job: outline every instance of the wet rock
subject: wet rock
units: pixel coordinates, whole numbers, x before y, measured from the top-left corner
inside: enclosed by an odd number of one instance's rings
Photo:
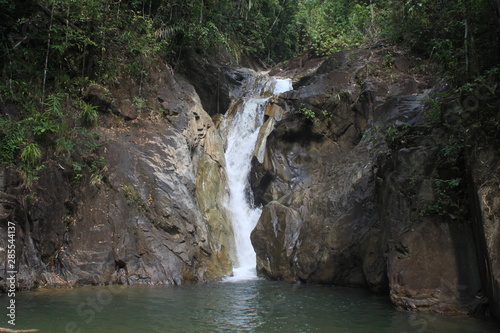
[[[224,204],[227,194],[222,140],[209,115],[205,112],[193,87],[184,79],[173,74],[170,68],[158,64],[149,77],[152,82],[149,86],[158,88],[147,91],[144,96],[150,112],[138,115],[136,120],[126,123],[121,122],[111,113],[101,114],[99,133],[102,146],[98,154],[106,160],[106,168],[98,170],[83,169],[76,183],[70,167],[51,163],[41,173],[32,201],[20,201],[23,184],[4,184],[12,199],[9,205],[3,205],[0,247],[6,248],[6,230],[4,226],[8,220],[16,223],[19,266],[19,289],[30,289],[39,286],[64,286],[117,283],[176,284],[209,281],[231,274],[234,248],[233,233]],[[133,100],[133,91],[123,85],[110,93],[120,93],[114,99]],[[97,160],[90,155],[85,157],[90,165]],[[1,256],[0,265],[4,265],[5,256]]]
[[[471,306],[476,301],[475,297],[481,289],[481,283],[476,262],[474,245],[469,226],[427,220],[409,230],[401,231],[397,233],[388,255],[388,271],[391,299],[396,306],[402,309],[409,310],[413,308],[421,310],[432,310],[453,313],[458,311],[464,314],[472,312]]]
[[[257,261],[258,273],[262,276],[276,280],[293,280],[294,276],[294,254],[296,247],[302,221],[299,212],[282,205],[278,202],[274,201],[264,207],[262,214],[256,228],[253,231],[251,237],[253,245],[257,252]]]
[[[397,307],[407,310],[428,310],[447,313],[476,313],[485,305],[477,253],[488,253],[483,262],[494,266],[495,259],[493,238],[484,238],[484,247],[491,250],[477,252],[472,224],[451,214],[442,216],[425,214],[426,209],[441,196],[436,190],[435,179],[450,174],[436,157],[442,151],[441,143],[447,141],[446,132],[427,128],[423,114],[424,102],[434,92],[443,88],[438,85],[431,91],[432,79],[410,75],[405,71],[412,65],[399,58],[391,76],[384,75],[383,50],[351,52],[347,63],[345,54],[316,60],[308,66],[280,69],[279,75],[295,75],[295,91],[282,94],[280,104],[286,105],[282,120],[264,125],[261,131],[261,142],[253,160],[252,182],[256,203],[264,205],[263,213],[252,235],[252,240],[258,256],[257,267],[259,274],[272,279],[367,287],[377,292],[388,292]],[[494,210],[493,189],[489,187],[490,199],[483,199],[484,210]],[[489,225],[489,232],[494,233],[494,214],[476,225]],[[495,297],[495,280],[490,274],[491,288],[489,297]],[[370,73],[369,67],[381,69]],[[455,177],[464,177],[460,171]],[[399,133],[409,131],[405,137]]]
[[[218,114],[225,114],[233,100],[241,93],[238,89],[242,87],[244,81],[250,76],[250,71],[246,69],[229,66],[204,63],[205,62],[198,62],[186,70],[185,76],[194,87],[201,100],[203,107],[207,112],[211,116]]]
[[[381,257],[377,251],[377,259],[371,259],[371,263],[366,265],[366,274],[360,264],[362,255],[367,256],[359,245],[368,235],[369,229],[378,223],[377,214],[374,210],[374,190],[372,165],[368,158],[369,147],[360,147],[347,156],[342,157],[338,149],[330,142],[310,143],[310,148],[306,150],[298,144],[284,157],[273,152],[273,158],[284,160],[289,172],[279,172],[276,176],[281,181],[272,180],[268,186],[272,188],[272,193],[277,199],[267,204],[252,237],[258,257],[258,271],[265,276],[293,281],[299,281],[354,286],[367,286],[365,275],[369,276],[374,289],[382,289],[383,285],[377,279],[382,279],[386,268],[376,262]],[[280,210],[295,212],[283,215],[294,217],[278,219],[279,223],[268,220],[272,214],[265,212],[273,212],[278,204],[284,207]],[[277,258],[269,258],[263,253],[271,254],[276,253],[277,249],[286,249],[289,253]],[[293,230],[294,238],[285,236],[287,229]],[[287,173],[293,174],[288,183],[285,177]],[[277,150],[280,146],[276,147],[272,141],[267,144]],[[331,152],[322,156],[318,152]],[[266,244],[264,249],[259,248],[261,244]],[[301,221],[299,229],[295,226]],[[287,267],[284,271],[278,268]]]
[[[477,245],[481,275],[483,282],[483,292],[488,299],[493,313],[498,318],[500,318],[500,237],[499,233],[500,229],[500,187],[498,176],[500,173],[500,162],[497,150],[492,146],[472,151],[468,167],[472,201],[472,209],[474,213],[473,230]]]

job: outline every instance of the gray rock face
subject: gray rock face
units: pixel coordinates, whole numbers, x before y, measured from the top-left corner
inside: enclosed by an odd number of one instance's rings
[[[468,313],[481,311],[487,300],[481,289],[488,280],[490,302],[494,309],[498,303],[496,274],[498,261],[495,250],[495,244],[496,215],[483,213],[495,211],[495,182],[481,187],[477,207],[482,219],[473,224],[470,218],[458,218],[459,213],[432,214],[433,203],[447,205],[439,180],[453,178],[461,181],[456,194],[448,194],[464,205],[465,170],[454,170],[439,158],[449,134],[426,125],[423,109],[426,100],[440,87],[427,78],[407,74],[407,68],[401,71],[397,64],[408,63],[403,57],[396,57],[395,67],[388,68],[382,63],[385,50],[346,52],[305,64],[299,69],[293,65],[275,73],[294,77],[295,91],[283,94],[276,102],[285,111],[281,121],[274,121],[272,128],[263,128],[253,164],[252,184],[257,204],[264,205],[262,216],[252,234],[252,239],[257,255],[257,268],[260,275],[271,279],[366,287],[378,292],[389,292],[393,303],[399,308],[409,310],[430,310],[449,313]],[[478,262],[477,253],[484,253],[485,269]],[[478,236],[481,240],[482,249],[476,248]],[[480,277],[483,270],[487,277]]]
[[[100,139],[103,145],[99,154],[106,159],[107,170],[102,170],[102,177],[84,173],[77,187],[64,167],[51,162],[41,175],[34,202],[19,202],[14,195],[9,197],[4,193],[8,205],[3,204],[2,220],[17,222],[18,280],[20,290],[43,286],[121,283],[174,284],[213,280],[232,273],[233,233],[224,204],[227,195],[224,154],[221,138],[208,114],[204,111],[193,87],[166,67],[153,68],[150,78],[156,88],[149,91],[147,96],[148,106],[152,111],[134,121],[125,123],[111,113],[101,114]],[[126,85],[113,89],[114,105],[120,105],[119,100],[133,100],[128,94],[130,88]],[[2,226],[1,248],[7,248],[5,230]],[[19,184],[5,184],[13,193]],[[0,265],[4,267],[5,256],[1,256]]]
[[[195,89],[201,100],[203,107],[211,117],[218,114],[225,114],[232,102],[238,98],[239,93],[244,93],[239,88],[243,87],[246,80],[251,75],[249,70],[245,68],[238,68],[227,66],[203,63],[199,62],[198,64],[186,70],[186,76]]]
[[[274,159],[284,161],[275,176],[272,169],[263,171],[264,176],[259,179],[258,174],[254,175],[254,184],[265,178],[272,179],[261,199],[265,203],[268,197],[273,200],[267,204],[252,237],[258,257],[258,269],[261,274],[273,278],[308,282],[355,286],[365,286],[368,279],[375,290],[384,289],[384,267],[373,258],[365,266],[376,268],[380,266],[380,270],[363,272],[362,256],[382,256],[380,252],[370,248],[377,244],[359,246],[365,241],[372,243],[378,241],[377,236],[368,233],[379,224],[376,208],[374,173],[375,161],[371,160],[369,152],[378,147],[366,139],[348,154],[343,155],[340,148],[330,140],[307,143],[303,146],[299,143],[285,143],[274,145],[276,136],[272,136],[268,142],[269,149],[273,149],[267,156],[272,156],[273,161],[269,165],[278,165]],[[274,251],[258,246],[264,243],[271,249],[275,246],[283,249],[281,253],[284,262],[265,257]],[[266,240],[265,236],[283,240],[283,244]],[[280,150],[286,144],[286,153]]]
[[[477,247],[479,255],[479,262],[482,275],[484,292],[489,299],[492,309],[493,314],[500,319],[500,234],[500,189],[498,176],[500,173],[500,163],[497,147],[490,147],[485,149],[476,150],[471,153],[472,158],[470,159],[468,169],[470,171],[469,178],[471,190],[473,212],[475,217],[474,222],[474,235],[477,242]]]
[[[347,62],[341,56],[337,59],[330,59],[316,65],[315,70],[310,68],[299,79],[294,91],[283,95],[282,102],[289,111],[268,137],[263,160],[254,159],[254,171],[252,177],[257,202],[265,205],[263,214],[252,236],[258,258],[257,268],[261,275],[276,279],[355,286],[370,286],[375,290],[382,290],[387,287],[383,255],[379,248],[380,238],[375,232],[380,226],[376,205],[375,186],[377,163],[374,153],[386,150],[385,142],[378,138],[360,140],[370,117],[370,99],[367,106],[362,100],[369,98],[370,90],[361,91],[357,83],[356,72],[350,72],[342,65]],[[281,260],[266,257],[266,254],[277,252],[280,248]],[[276,243],[265,237],[284,241]],[[261,244],[268,244],[264,249]]]
[[[436,191],[435,180],[440,177],[439,142],[445,139],[436,132],[426,137],[415,137],[413,142],[406,142],[396,151],[392,151],[393,155],[384,166],[378,184],[379,207],[382,225],[387,240],[386,257],[391,299],[396,306],[408,310],[417,309],[424,310],[428,309],[441,312],[463,314],[478,311],[485,299],[480,299],[481,285],[475,242],[470,221],[461,221],[453,216],[439,216],[423,214],[431,202],[435,202],[440,194]]]

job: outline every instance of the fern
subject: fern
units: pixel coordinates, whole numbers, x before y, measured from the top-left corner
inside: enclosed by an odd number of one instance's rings
[[[33,170],[34,168],[41,156],[41,151],[37,144],[35,143],[29,143],[23,150],[21,154],[21,162],[22,160],[24,166],[29,170]]]
[[[169,40],[173,38],[177,33],[183,30],[180,26],[164,26],[164,25],[154,31],[154,36],[159,40]]]
[[[46,98],[46,102],[44,104],[46,107],[46,112],[53,115],[59,116],[63,116],[62,105],[63,94],[51,94]]]
[[[9,164],[14,163],[16,155],[19,149],[24,141],[25,133],[25,129],[18,123],[13,122],[6,117],[0,116],[0,133],[3,137],[0,141],[0,164]]]
[[[91,127],[96,125],[98,120],[97,106],[91,105],[87,103],[82,100],[79,101],[79,102],[81,110],[80,119],[83,125]]]

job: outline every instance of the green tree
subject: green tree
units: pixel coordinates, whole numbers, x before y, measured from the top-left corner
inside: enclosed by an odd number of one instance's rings
[[[440,63],[450,76],[458,83],[471,80],[492,66],[498,64],[500,51],[500,2],[496,0],[455,0],[451,1],[433,0],[408,0],[403,2],[393,1],[388,3],[391,7],[392,18],[391,31],[397,39],[402,40],[403,44],[409,48],[413,54],[423,57],[429,57],[434,61]]]
[[[370,5],[362,1],[338,0],[334,1],[318,0],[298,0],[298,4],[297,21],[300,25],[302,29],[302,43],[304,48],[312,50],[315,54],[327,54],[347,48],[361,45],[364,41],[364,37],[368,35],[371,22]]]

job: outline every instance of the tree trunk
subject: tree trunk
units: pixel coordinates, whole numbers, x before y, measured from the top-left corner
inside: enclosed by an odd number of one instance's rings
[[[376,31],[375,24],[374,9],[373,0],[370,0],[370,2],[369,7],[370,5],[371,22],[369,30],[370,36],[372,39],[375,35],[375,29]]]
[[[50,22],[48,32],[48,36],[46,53],[45,60],[43,76],[41,101],[43,106],[43,102],[45,98],[46,78],[47,78],[48,66],[51,42],[51,31],[53,22],[54,4],[52,4],[52,6],[50,18]]]
[[[82,34],[85,34],[85,32],[81,29],[72,23],[67,19],[66,20],[56,16],[55,19],[61,22],[61,24],[63,24],[68,25],[77,31]],[[35,4],[45,13],[45,14],[51,18],[51,21],[54,17],[53,16],[53,8],[50,10],[46,8],[42,5],[38,3]]]
[[[204,2],[205,1],[201,0],[200,10],[200,14],[199,23],[201,26],[203,22],[203,16]]]
[[[470,72],[469,53],[468,41],[469,39],[469,25],[467,17],[464,22],[465,29],[464,36],[464,44],[465,64],[465,74],[467,81],[469,78]]]
[[[498,51],[497,54],[497,59],[500,58],[500,0],[494,0],[494,1],[496,4],[496,9],[495,7],[497,21],[498,25],[497,24],[496,35],[497,38],[496,43],[496,47]]]

